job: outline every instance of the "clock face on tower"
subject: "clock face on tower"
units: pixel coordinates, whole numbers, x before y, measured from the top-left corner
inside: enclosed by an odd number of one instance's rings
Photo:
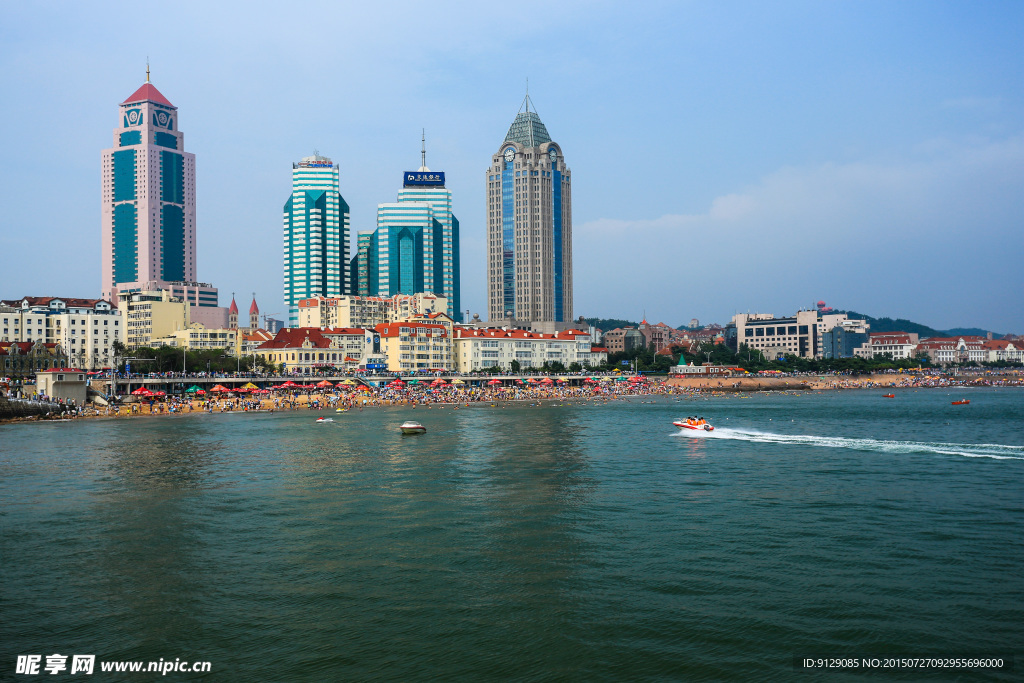
[[[557,160],[557,150],[553,148],[549,148],[549,156],[552,163],[555,163]]]
[[[513,162],[516,153],[514,148],[510,147],[504,151],[504,158],[506,162]]]

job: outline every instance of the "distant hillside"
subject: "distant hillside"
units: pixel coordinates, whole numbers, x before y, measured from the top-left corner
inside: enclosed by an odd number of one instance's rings
[[[841,311],[837,310],[836,313],[844,313],[853,319],[864,319],[869,323],[872,332],[888,332],[901,331],[911,333],[917,333],[921,338],[930,337],[977,336],[986,336],[990,331],[978,328],[956,328],[948,330],[939,330],[904,319],[894,319],[886,317],[878,318],[852,311]],[[1000,334],[993,334],[994,338],[1000,338]]]
[[[623,327],[638,327],[639,323],[631,321],[616,319],[585,318],[585,320],[588,324],[605,331]]]

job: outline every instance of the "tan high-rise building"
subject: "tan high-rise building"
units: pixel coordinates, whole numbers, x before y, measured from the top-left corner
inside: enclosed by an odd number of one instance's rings
[[[527,95],[502,144],[494,155],[487,173],[488,247],[488,314],[491,321],[513,318],[521,321],[542,322],[570,322],[573,316],[571,174],[565,163],[560,146],[552,140]]]

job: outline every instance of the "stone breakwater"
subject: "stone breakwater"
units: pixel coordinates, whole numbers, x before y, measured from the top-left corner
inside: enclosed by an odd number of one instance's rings
[[[33,401],[24,399],[10,399],[0,395],[0,421],[30,418],[40,418],[61,411],[61,407],[50,403]]]

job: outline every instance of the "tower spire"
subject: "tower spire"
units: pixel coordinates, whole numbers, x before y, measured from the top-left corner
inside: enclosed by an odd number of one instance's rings
[[[148,56],[147,55],[146,72],[146,82],[149,83],[150,81],[150,68]]]
[[[425,157],[425,127],[421,131],[421,166],[426,168]]]

